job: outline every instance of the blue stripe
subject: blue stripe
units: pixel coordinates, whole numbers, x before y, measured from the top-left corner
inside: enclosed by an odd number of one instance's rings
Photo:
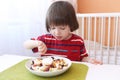
[[[48,50],[50,50],[62,52],[68,52],[68,50],[59,49],[53,48],[48,48]]]
[[[50,45],[63,46],[83,46],[83,44],[58,44],[50,43],[46,43],[44,44]]]
[[[78,50],[72,50],[72,52],[78,52]]]

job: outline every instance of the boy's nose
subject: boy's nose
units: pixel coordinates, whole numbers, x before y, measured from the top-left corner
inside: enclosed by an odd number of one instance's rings
[[[58,35],[60,34],[60,30],[58,29],[57,28],[55,32],[57,36]]]

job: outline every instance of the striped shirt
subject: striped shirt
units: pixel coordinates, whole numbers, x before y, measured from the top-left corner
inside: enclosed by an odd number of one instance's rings
[[[82,57],[86,57],[89,55],[86,53],[86,49],[85,48],[83,39],[81,37],[74,34],[72,34],[72,37],[70,39],[66,40],[58,40],[54,38],[55,37],[50,34],[47,34],[40,36],[36,39],[42,41],[46,44],[47,48],[47,50],[46,54],[52,53],[53,54],[62,55],[66,55],[67,57],[68,58],[73,61],[80,61],[84,58]],[[34,52],[38,52],[38,48],[35,48],[31,50]]]

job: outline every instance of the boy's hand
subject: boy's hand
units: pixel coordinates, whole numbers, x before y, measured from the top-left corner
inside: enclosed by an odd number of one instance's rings
[[[81,60],[84,62],[88,62],[94,64],[98,64],[102,65],[103,64],[102,61],[101,61],[87,57],[85,57]]]
[[[102,62],[95,59],[91,59],[87,62],[89,62],[93,64],[98,64],[102,65],[103,63]]]
[[[45,42],[39,41],[38,42],[38,52],[41,54],[45,54],[47,50],[47,48],[45,44],[43,43]]]

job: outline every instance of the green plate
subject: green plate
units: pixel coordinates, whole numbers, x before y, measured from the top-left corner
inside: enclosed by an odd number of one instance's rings
[[[37,76],[28,71],[25,67],[25,64],[27,60],[24,60],[15,65],[0,73],[0,80],[85,80],[86,78],[86,77],[88,70],[88,66],[83,64],[73,63],[72,64],[72,65],[69,70],[62,74],[57,76],[51,77],[43,77]]]

